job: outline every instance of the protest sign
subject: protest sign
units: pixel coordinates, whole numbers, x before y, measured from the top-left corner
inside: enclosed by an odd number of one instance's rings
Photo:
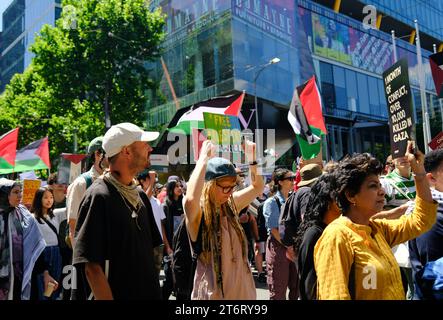
[[[234,163],[241,163],[241,132],[240,123],[238,117],[228,115],[203,112],[203,114],[207,137],[208,136],[216,146],[216,153],[222,152],[224,158],[229,158]],[[211,134],[210,132],[214,132],[216,134]]]
[[[406,59],[401,59],[383,73],[384,86],[389,116],[389,124],[391,143],[391,153],[393,158],[403,157],[406,152],[407,144],[407,140],[415,140],[415,126],[412,115],[412,93],[410,88],[408,72],[408,65]]]
[[[39,180],[31,180],[25,179],[23,183],[23,195],[22,202],[25,206],[30,207],[32,204],[35,194],[35,192],[39,189],[41,185],[41,181]]]
[[[443,132],[440,132],[437,136],[433,138],[431,142],[428,144],[432,151],[433,150],[439,149],[443,148]]]

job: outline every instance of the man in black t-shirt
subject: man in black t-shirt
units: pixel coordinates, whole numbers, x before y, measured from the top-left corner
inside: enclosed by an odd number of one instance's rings
[[[154,221],[150,201],[134,180],[137,173],[149,167],[149,155],[152,149],[147,142],[155,140],[158,136],[158,132],[145,132],[135,125],[128,123],[123,123],[110,127],[103,139],[103,148],[109,161],[110,172],[105,173],[103,177],[96,180],[88,190],[80,206],[76,230],[76,244],[74,250],[74,265],[85,272],[77,277],[79,281],[87,279],[95,299],[161,299],[158,275],[154,268],[153,248],[160,245],[162,241]]]

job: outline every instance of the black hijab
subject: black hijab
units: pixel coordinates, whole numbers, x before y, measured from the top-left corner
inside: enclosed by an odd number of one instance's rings
[[[11,211],[8,209],[12,209],[10,205],[8,197],[11,192],[11,191],[16,185],[20,185],[20,183],[15,181],[4,178],[0,178],[0,210],[3,211]]]

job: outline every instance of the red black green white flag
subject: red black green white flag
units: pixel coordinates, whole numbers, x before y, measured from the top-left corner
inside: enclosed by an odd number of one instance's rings
[[[238,116],[242,106],[245,94],[244,92],[234,95],[217,97],[201,102],[195,105],[178,119],[177,123],[167,130],[171,131],[169,132],[183,133],[187,135],[192,135],[192,129],[205,129],[203,114],[204,112],[225,115]]]
[[[18,127],[6,133],[0,137],[0,174],[4,174],[9,173],[14,171],[14,169],[16,158],[16,153],[18,137]]]
[[[49,147],[48,136],[39,140],[35,141],[23,148],[17,151],[16,160],[14,171],[19,172],[29,171],[43,169],[50,169]]]
[[[299,144],[303,159],[313,159],[318,155],[321,149],[321,137],[327,133],[322,112],[322,100],[316,82],[315,75],[301,86],[297,87],[294,91],[288,115],[288,120],[296,134],[296,137]]]

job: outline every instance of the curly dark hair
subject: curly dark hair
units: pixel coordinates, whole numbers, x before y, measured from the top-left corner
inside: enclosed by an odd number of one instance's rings
[[[282,180],[285,176],[287,173],[291,173],[291,171],[285,168],[276,168],[273,173],[272,176],[273,185],[272,188],[274,189],[271,191],[275,193],[281,189],[281,185],[278,182]]]
[[[309,199],[309,205],[303,217],[303,220],[298,229],[294,243],[294,249],[298,252],[303,239],[304,235],[308,228],[314,225],[321,225],[332,201],[335,201],[336,193],[337,191],[336,178],[334,173],[325,173],[318,178],[311,188]]]
[[[335,172],[336,176],[336,182],[338,187],[337,194],[337,204],[345,215],[351,204],[346,196],[346,192],[351,196],[355,195],[359,192],[364,181],[369,175],[380,175],[383,170],[383,166],[381,162],[368,153],[363,153],[361,154],[355,154],[352,156],[347,158],[340,162],[338,168]]]

